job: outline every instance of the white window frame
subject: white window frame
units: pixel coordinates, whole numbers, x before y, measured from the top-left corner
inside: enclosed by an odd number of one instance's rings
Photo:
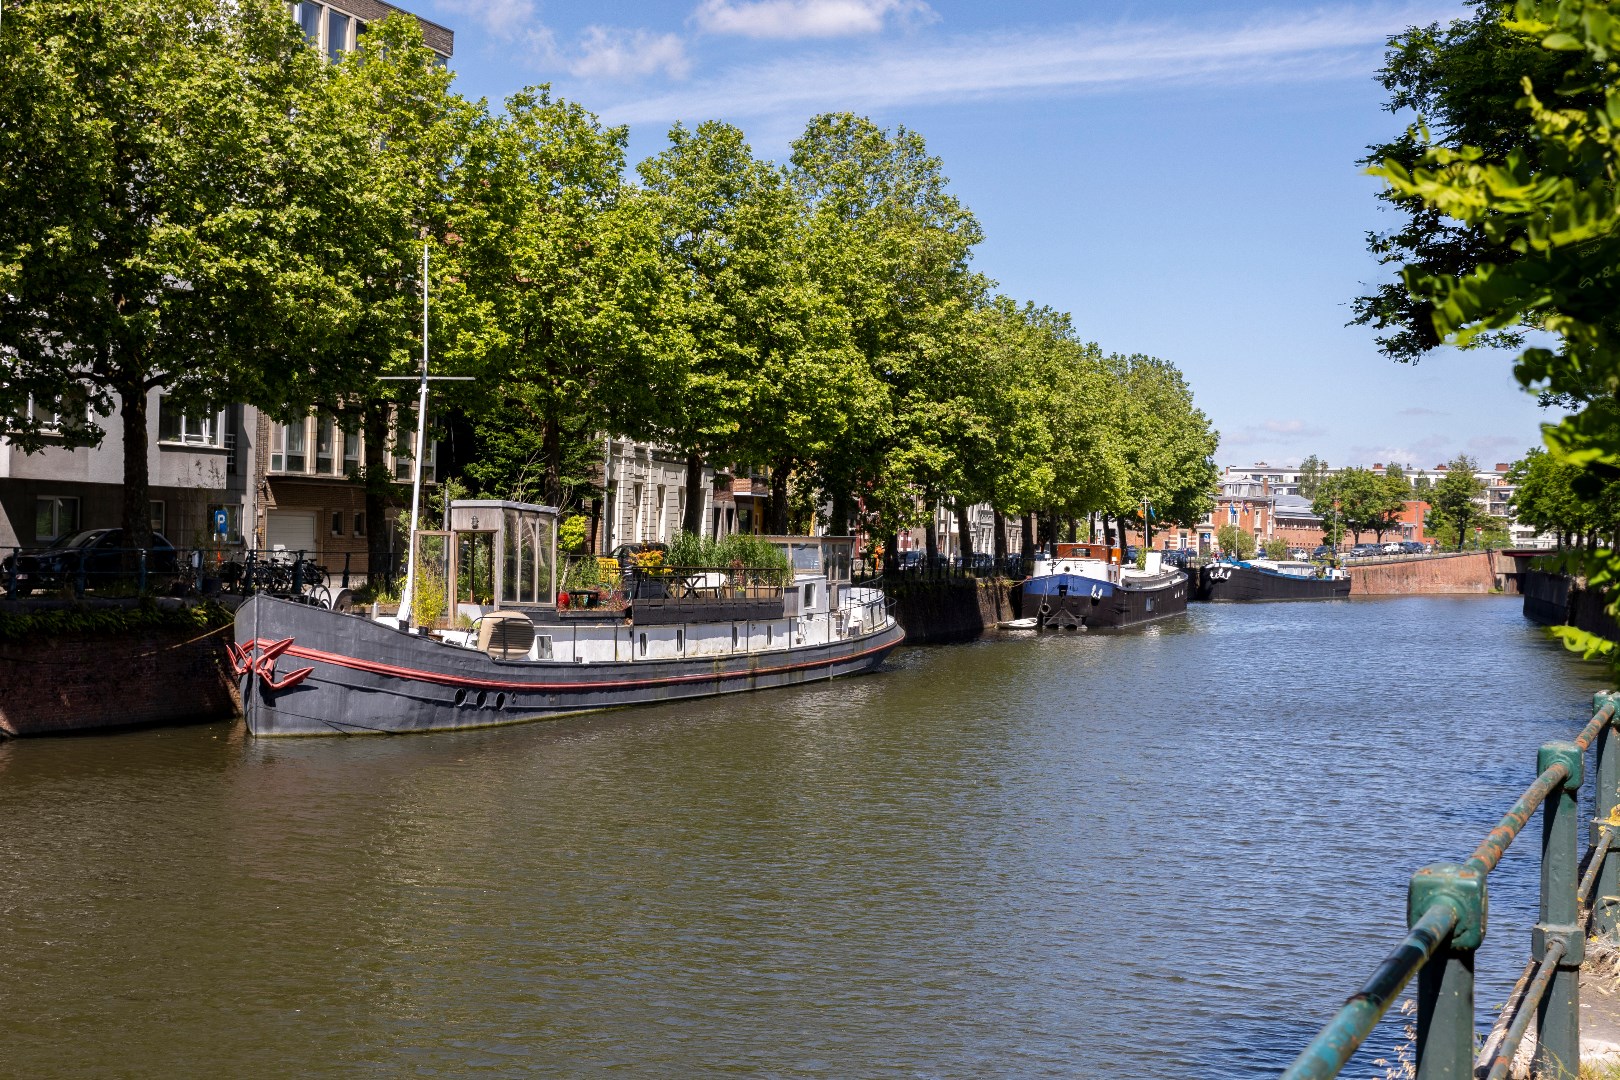
[[[40,495],[36,497],[35,526],[35,541],[55,541],[71,535],[79,529],[81,503],[79,497],[62,495]],[[38,531],[39,509],[40,503],[52,503],[52,533],[47,535]],[[61,511],[71,506],[71,520],[64,523]]]
[[[164,435],[164,416],[173,414],[169,410],[166,397],[159,397],[159,443],[170,445],[194,445],[221,448],[224,444],[224,429],[227,424],[224,408],[209,416],[193,417],[181,412],[178,421],[178,434]]]

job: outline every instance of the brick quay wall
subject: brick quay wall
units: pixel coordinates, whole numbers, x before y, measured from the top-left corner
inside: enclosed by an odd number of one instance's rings
[[[1494,552],[1474,552],[1470,553],[1433,555],[1385,562],[1353,564],[1347,568],[1352,582],[1351,597],[1366,596],[1440,594],[1485,594],[1504,589],[1504,582],[1498,579],[1498,555]]]
[[[0,644],[0,739],[227,719],[240,713],[240,703],[225,644],[231,637],[231,627],[226,626],[197,640],[203,632],[192,629],[154,629],[115,635],[86,633]]]

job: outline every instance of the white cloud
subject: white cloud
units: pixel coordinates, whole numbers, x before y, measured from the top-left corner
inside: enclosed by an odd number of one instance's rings
[[[584,31],[577,53],[564,59],[571,73],[579,77],[624,80],[640,78],[662,72],[675,79],[684,78],[691,68],[682,40],[675,34],[658,34],[645,30],[625,30],[592,25]]]
[[[1271,15],[1264,21],[1230,28],[1174,23],[1122,25],[1107,29],[1076,25],[946,39],[788,57],[756,65],[736,67],[677,92],[627,100],[601,111],[614,122],[660,122],[698,117],[757,117],[841,109],[869,110],[911,104],[1115,90],[1127,86],[1365,78],[1376,68],[1388,36],[1411,25],[1455,15],[1455,4],[1426,0],[1424,4],[1354,11],[1333,10]]]
[[[873,34],[882,30],[891,17],[899,21],[932,21],[939,16],[922,0],[704,0],[693,13],[692,20],[700,29],[711,33],[777,39],[829,38]]]
[[[525,36],[538,29],[536,0],[438,0],[437,7],[449,13],[476,20],[495,36],[507,39]]]
[[[1296,436],[1317,436],[1323,434],[1322,429],[1310,427],[1303,421],[1298,419],[1268,420],[1263,422],[1262,427],[1267,431],[1277,435]]]

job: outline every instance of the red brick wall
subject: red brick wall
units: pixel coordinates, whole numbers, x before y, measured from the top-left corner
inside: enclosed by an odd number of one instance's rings
[[[21,643],[0,643],[0,737],[61,733],[151,724],[181,723],[223,719],[240,713],[240,704],[225,645],[233,630],[228,626],[198,642],[196,630],[156,630],[121,636],[79,635]]]

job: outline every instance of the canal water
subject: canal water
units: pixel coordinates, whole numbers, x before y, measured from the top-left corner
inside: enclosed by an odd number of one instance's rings
[[[1466,855],[1532,776],[1536,745],[1578,731],[1601,679],[1523,621],[1512,598],[1406,598],[1329,604],[1202,607],[1146,630],[1106,636],[1002,637],[960,647],[901,650],[883,675],[834,684],[476,733],[388,739],[249,741],[235,724],[0,746],[0,1074],[22,1077],[471,1077],[1258,1077],[1276,1074],[1402,934],[1405,879],[1417,865]],[[1524,959],[1535,908],[1535,838],[1526,837],[1492,878],[1490,939],[1481,954],[1482,1002],[1499,1003]],[[1365,1053],[1345,1075],[1384,1076]],[[1387,1053],[1398,1024],[1374,1040]]]

